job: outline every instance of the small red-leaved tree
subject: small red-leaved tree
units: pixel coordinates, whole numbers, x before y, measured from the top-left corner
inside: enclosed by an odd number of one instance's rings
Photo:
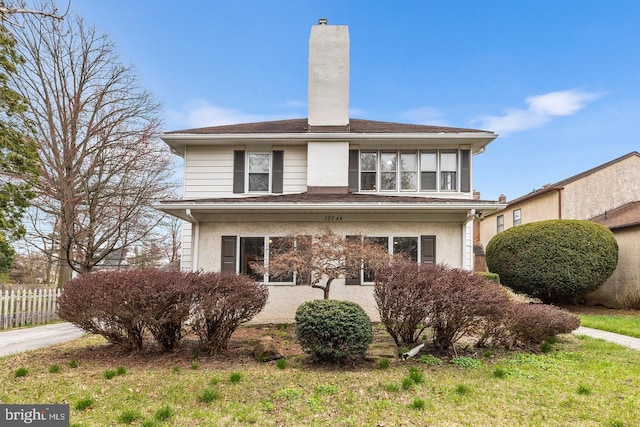
[[[306,284],[323,291],[324,299],[329,299],[331,285],[334,280],[349,277],[358,273],[365,264],[367,268],[375,268],[388,263],[390,259],[387,250],[374,242],[355,236],[339,236],[327,227],[317,234],[292,236],[280,240],[280,246],[270,247],[269,260],[267,267],[261,263],[255,263],[251,266],[257,271],[263,274],[268,274],[272,278],[289,278],[295,273],[297,284]]]

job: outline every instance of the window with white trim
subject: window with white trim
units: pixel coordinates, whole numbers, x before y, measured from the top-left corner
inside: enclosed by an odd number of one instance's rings
[[[283,193],[284,164],[284,151],[280,150],[247,152],[243,150],[234,150],[233,163],[233,193]]]
[[[389,252],[389,254],[402,254],[409,259],[417,263],[420,258],[420,247],[419,242],[421,238],[414,236],[395,236],[389,237],[365,236],[364,240],[377,244]],[[372,283],[375,281],[375,270],[367,265],[366,260],[359,261],[357,260],[347,260],[354,265],[355,271],[347,279],[347,284]],[[422,239],[431,238],[435,241],[435,236],[422,236]],[[361,238],[358,236],[347,236],[349,238]],[[423,254],[429,257],[433,254]]]
[[[496,219],[496,230],[498,233],[504,230],[504,215],[498,215]]]
[[[247,156],[247,181],[248,185],[247,187],[249,192],[270,192],[270,180],[271,156],[269,152],[249,152]]]
[[[455,191],[457,188],[457,173],[458,167],[457,156],[457,152],[440,152],[440,190],[449,191]]]
[[[460,176],[459,154],[458,150],[422,150],[418,151],[406,150],[389,151],[385,150],[364,150],[359,152],[359,191],[374,192],[457,191],[460,185],[460,179],[470,180],[470,176]],[[470,156],[462,156],[464,167],[471,168],[468,164]],[[354,181],[354,187],[358,184]]]
[[[281,275],[274,277],[257,273],[253,267],[257,264],[268,266],[269,260],[269,256],[288,251],[297,243],[290,237],[263,236],[257,237],[245,237],[223,236],[222,240],[223,244],[222,250],[223,266],[227,263],[229,267],[224,271],[238,271],[239,273],[248,275],[258,282],[293,284],[295,279],[298,279],[294,273]],[[239,245],[231,244],[225,245],[225,238],[228,243],[232,239],[238,239]],[[229,268],[234,264],[236,258],[239,260],[237,270]],[[235,253],[237,246],[239,252]]]
[[[513,226],[516,226],[521,224],[521,209],[517,209],[513,211]]]

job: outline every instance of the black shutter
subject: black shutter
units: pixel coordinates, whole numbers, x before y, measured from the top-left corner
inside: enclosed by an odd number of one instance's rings
[[[359,150],[349,150],[348,183],[348,189],[349,193],[355,193],[359,191],[358,184],[359,162]]]
[[[245,152],[241,150],[235,150],[234,153],[233,179],[233,193],[244,193],[244,186],[245,176],[244,172],[245,162],[244,160],[245,156]]]
[[[436,236],[421,236],[421,264],[436,264]]]
[[[221,272],[229,272],[236,273],[236,243],[237,239],[236,236],[222,236],[221,249]]]
[[[272,193],[283,193],[283,156],[284,158],[283,151],[273,151],[272,172]]]
[[[470,166],[471,168],[470,159],[470,150],[461,150],[461,192],[470,192],[471,190],[470,185],[471,187],[471,175]]]

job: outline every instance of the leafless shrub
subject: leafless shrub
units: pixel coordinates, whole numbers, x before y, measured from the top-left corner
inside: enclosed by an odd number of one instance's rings
[[[142,348],[144,323],[142,312],[140,308],[140,287],[131,286],[132,272],[128,271],[124,272],[97,272],[80,276],[67,284],[58,300],[58,315],[63,319],[73,323],[88,332],[101,335],[111,343],[122,347],[127,350],[136,350]]]
[[[387,331],[394,340],[397,346],[410,346],[417,342],[427,325],[433,309],[433,301],[431,289],[438,278],[444,274],[446,267],[439,265],[422,265],[406,260],[397,260],[392,264],[376,269],[376,280],[374,290],[374,295],[380,317]]]
[[[58,313],[60,317],[75,324],[88,332],[102,335],[110,342],[129,350],[139,350],[143,344],[143,333],[145,329],[150,332],[163,351],[173,351],[179,344],[187,321],[191,320],[192,329],[212,352],[226,349],[231,335],[239,325],[253,318],[265,306],[268,295],[267,288],[246,276],[227,273],[190,273],[156,270],[130,270],[128,271],[87,273],[68,283],[58,301]]]
[[[640,290],[628,290],[621,295],[618,295],[616,299],[619,304],[626,310],[640,310]]]
[[[546,339],[561,333],[569,333],[580,326],[580,322],[578,318],[567,311],[551,305],[541,304],[528,304],[513,302],[510,308],[508,317],[505,323],[505,330],[502,332],[500,341],[508,347],[511,347],[518,344],[523,345],[540,344]]]
[[[501,286],[473,273],[459,269],[448,268],[431,289],[433,305],[430,323],[433,329],[433,345],[440,350],[448,350],[462,337],[471,333],[478,333],[501,322],[505,315],[505,309],[509,302],[508,296],[503,290]]]
[[[192,292],[195,298],[192,328],[209,351],[213,353],[226,349],[232,333],[242,324],[250,320],[263,309],[268,298],[268,290],[265,285],[257,283],[248,276],[229,273],[216,273],[195,273],[190,276]]]

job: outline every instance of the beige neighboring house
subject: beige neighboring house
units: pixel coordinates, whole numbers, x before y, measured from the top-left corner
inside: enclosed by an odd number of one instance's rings
[[[619,247],[619,260],[617,269],[609,280],[597,291],[586,296],[585,301],[590,304],[619,307],[618,298],[626,292],[640,292],[640,153],[635,151],[611,161],[556,183],[547,185],[526,195],[510,201],[504,211],[492,213],[486,216],[481,223],[477,251],[481,251],[498,232],[517,225],[544,220],[559,219],[571,219],[592,220],[607,226],[615,233]]]
[[[288,235],[311,235],[328,226],[339,235],[372,237],[385,245],[391,253],[401,251],[421,263],[443,263],[473,271],[473,219],[504,209],[505,204],[475,199],[473,189],[473,158],[484,150],[498,135],[488,131],[361,120],[349,118],[349,35],[347,27],[321,24],[312,27],[309,45],[308,118],[209,127],[164,133],[161,137],[184,162],[184,195],[182,199],[163,201],[155,207],[184,220],[182,266],[183,270],[226,271],[249,274],[268,285],[270,294],[267,305],[254,321],[261,322],[290,322],[301,302],[322,298],[321,290],[296,284],[296,277],[281,282],[255,273],[248,266],[252,260],[259,259],[268,265],[269,248],[272,243]],[[369,271],[360,271],[347,281],[335,281],[331,287],[331,298],[356,301],[374,318],[378,318]]]

